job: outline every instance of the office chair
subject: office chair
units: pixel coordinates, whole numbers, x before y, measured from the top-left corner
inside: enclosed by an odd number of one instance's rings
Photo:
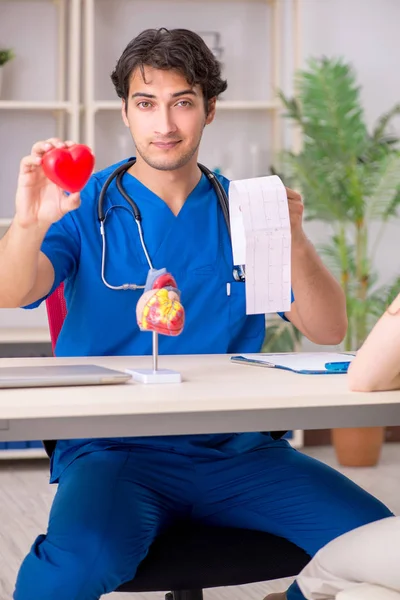
[[[264,532],[234,528],[208,526],[188,521],[178,523],[156,538],[147,556],[140,565],[134,578],[114,591],[125,592],[152,592],[170,590],[165,596],[165,600],[203,600],[203,589],[213,587],[231,586],[283,578],[297,575],[310,559],[305,552],[292,543],[282,538]],[[53,351],[67,311],[63,291],[63,284],[50,295],[46,302],[46,306]],[[54,449],[56,441],[45,441],[44,445],[49,458]]]

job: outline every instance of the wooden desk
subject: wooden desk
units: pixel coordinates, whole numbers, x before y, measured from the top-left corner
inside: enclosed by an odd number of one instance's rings
[[[111,386],[93,386],[0,390],[0,441],[94,437],[138,436],[326,428],[354,426],[400,425],[400,391],[367,393],[348,392],[346,375],[298,375],[285,371],[234,364],[224,355],[160,357],[160,368],[179,369],[184,381],[180,384],[148,385],[133,383]],[[0,359],[0,366],[91,363],[118,369],[151,367],[151,357],[90,357],[82,359],[31,358],[27,359]]]

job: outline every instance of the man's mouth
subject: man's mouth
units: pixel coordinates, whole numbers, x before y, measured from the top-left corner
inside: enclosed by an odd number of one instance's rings
[[[167,149],[172,149],[176,147],[180,142],[180,140],[176,141],[160,142],[153,142],[153,146],[154,145],[158,148],[166,150]]]

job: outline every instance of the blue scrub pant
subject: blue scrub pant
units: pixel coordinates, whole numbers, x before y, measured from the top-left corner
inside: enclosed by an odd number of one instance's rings
[[[39,536],[20,568],[13,600],[96,600],[134,577],[137,568],[157,534],[176,518],[191,517],[205,523],[263,530],[285,537],[313,555],[326,543],[345,532],[362,525],[392,515],[384,505],[333,469],[288,447],[271,444],[267,448],[219,459],[204,459],[143,448],[137,448],[100,451],[80,456],[66,468],[61,477],[50,515],[47,535]],[[299,600],[304,598],[295,582],[288,591],[288,600]]]

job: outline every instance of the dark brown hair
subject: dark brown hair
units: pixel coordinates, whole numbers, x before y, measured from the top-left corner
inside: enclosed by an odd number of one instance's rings
[[[203,91],[206,113],[208,112],[208,103],[211,98],[217,97],[227,89],[227,82],[221,78],[221,65],[201,37],[192,31],[184,29],[174,29],[170,30],[163,28],[159,29],[146,29],[129,43],[121,55],[111,76],[117,95],[127,103],[131,76],[138,67],[144,79],[144,67],[149,66],[156,69],[177,71],[183,75],[190,86],[199,85]]]

